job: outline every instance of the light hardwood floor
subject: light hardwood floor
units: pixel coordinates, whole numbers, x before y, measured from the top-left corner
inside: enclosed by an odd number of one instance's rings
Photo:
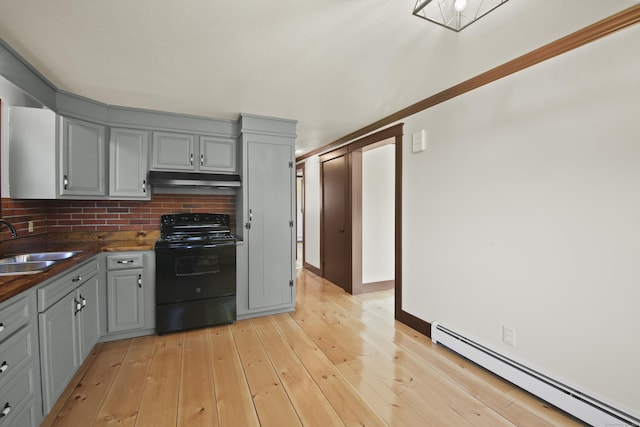
[[[42,425],[85,427],[90,426],[303,426],[572,426],[580,423],[471,363],[432,343],[429,339],[393,320],[393,290],[353,296],[310,272],[298,270],[297,311],[293,313],[241,321],[234,324],[160,336],[152,336],[99,344],[65,393]]]

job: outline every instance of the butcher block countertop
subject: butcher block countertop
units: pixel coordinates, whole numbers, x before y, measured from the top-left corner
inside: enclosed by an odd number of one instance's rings
[[[52,266],[39,273],[18,275],[10,275],[0,276],[0,303],[20,293],[80,264],[99,253],[105,252],[145,251],[154,249],[155,242],[159,237],[159,231],[141,232],[119,232],[112,232],[51,233],[4,241],[0,242],[0,258],[7,256],[24,253],[41,252],[73,251],[79,253],[69,259],[58,261]]]

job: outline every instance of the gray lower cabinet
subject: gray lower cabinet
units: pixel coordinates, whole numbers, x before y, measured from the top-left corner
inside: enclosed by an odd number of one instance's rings
[[[109,186],[109,197],[120,199],[136,199],[149,200],[151,195],[147,185],[148,163],[148,140],[149,132],[140,130],[116,128],[111,128],[109,146],[110,161]]]
[[[42,419],[41,399],[40,364],[38,350],[38,336],[35,296],[35,291],[29,290],[0,304],[0,427],[37,427]]]
[[[155,286],[153,269],[155,269],[155,255],[153,251],[143,251],[139,252],[122,252],[106,255],[107,319],[107,334],[109,339],[139,335],[144,331],[152,330],[155,326],[155,315],[154,311],[155,297]]]
[[[77,370],[100,337],[99,284],[97,262],[93,259],[87,263],[69,272],[62,277],[38,289],[38,315],[42,380],[42,389],[44,414],[48,413]]]

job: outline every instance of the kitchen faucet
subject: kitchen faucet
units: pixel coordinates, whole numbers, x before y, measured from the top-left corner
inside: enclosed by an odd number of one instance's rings
[[[17,232],[14,226],[5,220],[1,219],[0,218],[0,223],[4,224],[9,228],[11,232],[12,238],[16,238],[17,236]]]

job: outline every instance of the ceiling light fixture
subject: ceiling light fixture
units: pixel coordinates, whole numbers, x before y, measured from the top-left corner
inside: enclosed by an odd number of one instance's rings
[[[465,28],[499,6],[507,2],[509,0],[417,0],[412,14],[416,16],[458,32]]]

